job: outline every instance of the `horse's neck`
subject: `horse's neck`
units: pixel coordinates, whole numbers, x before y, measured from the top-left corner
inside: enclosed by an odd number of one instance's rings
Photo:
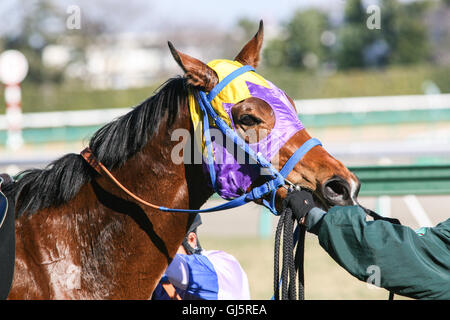
[[[98,184],[93,183],[93,189],[99,202],[110,210],[101,210],[98,214],[106,220],[111,221],[104,224],[104,230],[95,234],[93,238],[97,239],[101,238],[102,256],[98,256],[93,259],[99,261],[109,258],[108,264],[115,269],[112,278],[119,279],[116,283],[118,289],[117,293],[124,297],[147,298],[167,267],[182,241],[189,222],[189,215],[181,213],[164,213],[140,206],[132,201],[126,201],[127,197],[109,184],[102,185],[100,180]],[[195,168],[186,169],[182,166],[174,166],[170,160],[163,156],[164,152],[151,152],[151,154],[138,155],[123,167],[115,173],[120,181],[125,185],[130,187],[131,191],[150,202],[159,205],[176,208],[197,208],[207,200],[199,193],[204,190],[203,194],[209,194],[199,182],[189,180],[188,175],[194,177],[199,175],[194,174]],[[83,263],[88,265],[93,256],[88,255]],[[129,274],[134,269],[136,274]]]
[[[23,238],[18,254],[21,260],[20,251],[33,247],[36,252],[30,261],[39,264],[49,279],[45,280],[56,284],[54,288],[50,287],[46,293],[36,287],[37,295],[61,298],[148,298],[181,243],[192,217],[182,213],[163,213],[138,205],[110,182],[103,178],[99,178],[86,185],[72,201],[58,208],[44,210],[35,214],[21,229],[29,229],[30,233]],[[171,158],[172,149],[179,142],[170,140],[170,134],[164,133],[153,138],[142,151],[133,156],[120,168],[112,172],[119,181],[133,192],[151,203],[168,207],[197,209],[205,202],[212,192],[206,185],[200,165],[191,165],[175,164]],[[45,232],[53,234],[50,238],[38,233],[39,225],[52,222]],[[189,121],[183,124],[178,124],[178,127],[191,125]],[[67,279],[67,274],[72,274],[72,280]],[[54,269],[62,271],[55,275]],[[68,283],[76,289],[67,288]]]
[[[111,253],[118,261],[114,262],[118,278],[123,279],[120,291],[124,296],[147,297],[151,292],[175,254],[184,237],[188,225],[192,220],[192,216],[181,213],[164,213],[140,206],[135,203],[122,200],[127,199],[123,193],[109,184],[103,184],[100,180],[97,186],[93,183],[93,189],[99,202],[104,206],[113,209],[100,212],[106,217],[114,216],[124,230],[117,230],[114,241],[116,246]],[[127,161],[123,167],[113,172],[119,180],[133,192],[151,203],[167,207],[198,209],[213,192],[206,184],[201,165],[187,165],[174,163],[173,152],[175,146],[179,145],[179,141],[171,141],[171,131],[162,126],[158,135],[154,137],[142,151]],[[174,124],[173,128],[181,128],[190,129],[190,120],[188,115]],[[133,279],[129,274],[130,268],[138,271]],[[133,280],[130,284],[130,276]]]

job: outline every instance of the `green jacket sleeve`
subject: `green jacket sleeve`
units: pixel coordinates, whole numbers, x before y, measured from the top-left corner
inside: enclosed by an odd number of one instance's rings
[[[333,259],[354,276],[363,281],[378,285],[394,293],[418,299],[450,299],[450,219],[443,222],[432,228],[422,228],[419,234],[407,226],[395,225],[385,221],[366,221],[364,211],[358,206],[343,207],[337,206],[332,208],[320,220],[315,227],[321,245],[330,255]]]

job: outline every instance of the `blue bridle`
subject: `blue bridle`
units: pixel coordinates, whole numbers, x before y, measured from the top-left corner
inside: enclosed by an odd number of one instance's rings
[[[159,210],[167,212],[175,212],[198,213],[220,211],[238,207],[258,199],[262,199],[263,205],[266,207],[275,215],[279,214],[275,207],[275,196],[276,192],[281,186],[285,186],[287,181],[286,178],[296,165],[304,156],[309,150],[318,145],[322,145],[318,139],[312,138],[306,141],[300,148],[296,150],[284,165],[280,171],[276,170],[271,163],[264,158],[260,153],[257,153],[231,128],[227,124],[222,118],[220,118],[212,106],[211,102],[221,90],[227,86],[232,80],[246,72],[251,71],[255,71],[253,67],[246,65],[235,70],[227,76],[221,81],[207,94],[203,91],[199,92],[198,102],[203,115],[203,132],[207,153],[207,157],[206,161],[213,188],[215,188],[216,182],[216,175],[214,167],[211,135],[210,134],[209,119],[212,118],[217,128],[236,145],[253,159],[262,168],[271,176],[270,180],[246,193],[238,197],[223,204],[209,208],[196,210],[188,209],[174,209],[161,206]],[[269,201],[262,198],[269,194]]]

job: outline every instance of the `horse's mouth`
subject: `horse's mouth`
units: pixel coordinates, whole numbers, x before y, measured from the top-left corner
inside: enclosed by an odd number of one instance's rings
[[[318,191],[320,189],[316,188],[316,190],[311,190],[310,188],[304,187],[299,184],[295,184],[296,188],[311,192],[314,200],[315,206],[325,211],[327,211],[332,207],[336,205],[325,199],[322,194]]]

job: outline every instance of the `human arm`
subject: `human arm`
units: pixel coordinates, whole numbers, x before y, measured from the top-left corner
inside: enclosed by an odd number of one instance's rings
[[[189,269],[188,264],[181,254],[176,254],[172,261],[168,267],[165,274],[170,282],[177,288],[185,290],[189,283]]]
[[[450,219],[433,228],[428,228],[426,233],[421,236],[407,226],[396,225],[385,221],[366,221],[364,210],[358,206],[351,206],[343,207],[337,206],[332,208],[326,213],[317,208],[310,211],[306,220],[306,225],[308,230],[318,235],[320,244],[330,255],[334,260],[350,273],[362,281],[367,281],[370,275],[368,270],[373,270],[374,265],[380,272],[379,285],[397,294],[420,299],[450,299]]]
[[[217,299],[219,290],[217,272],[208,257],[202,254],[193,254],[189,255],[183,254],[176,254],[166,271],[165,276],[176,288],[183,290],[184,299],[196,299],[215,300]]]

